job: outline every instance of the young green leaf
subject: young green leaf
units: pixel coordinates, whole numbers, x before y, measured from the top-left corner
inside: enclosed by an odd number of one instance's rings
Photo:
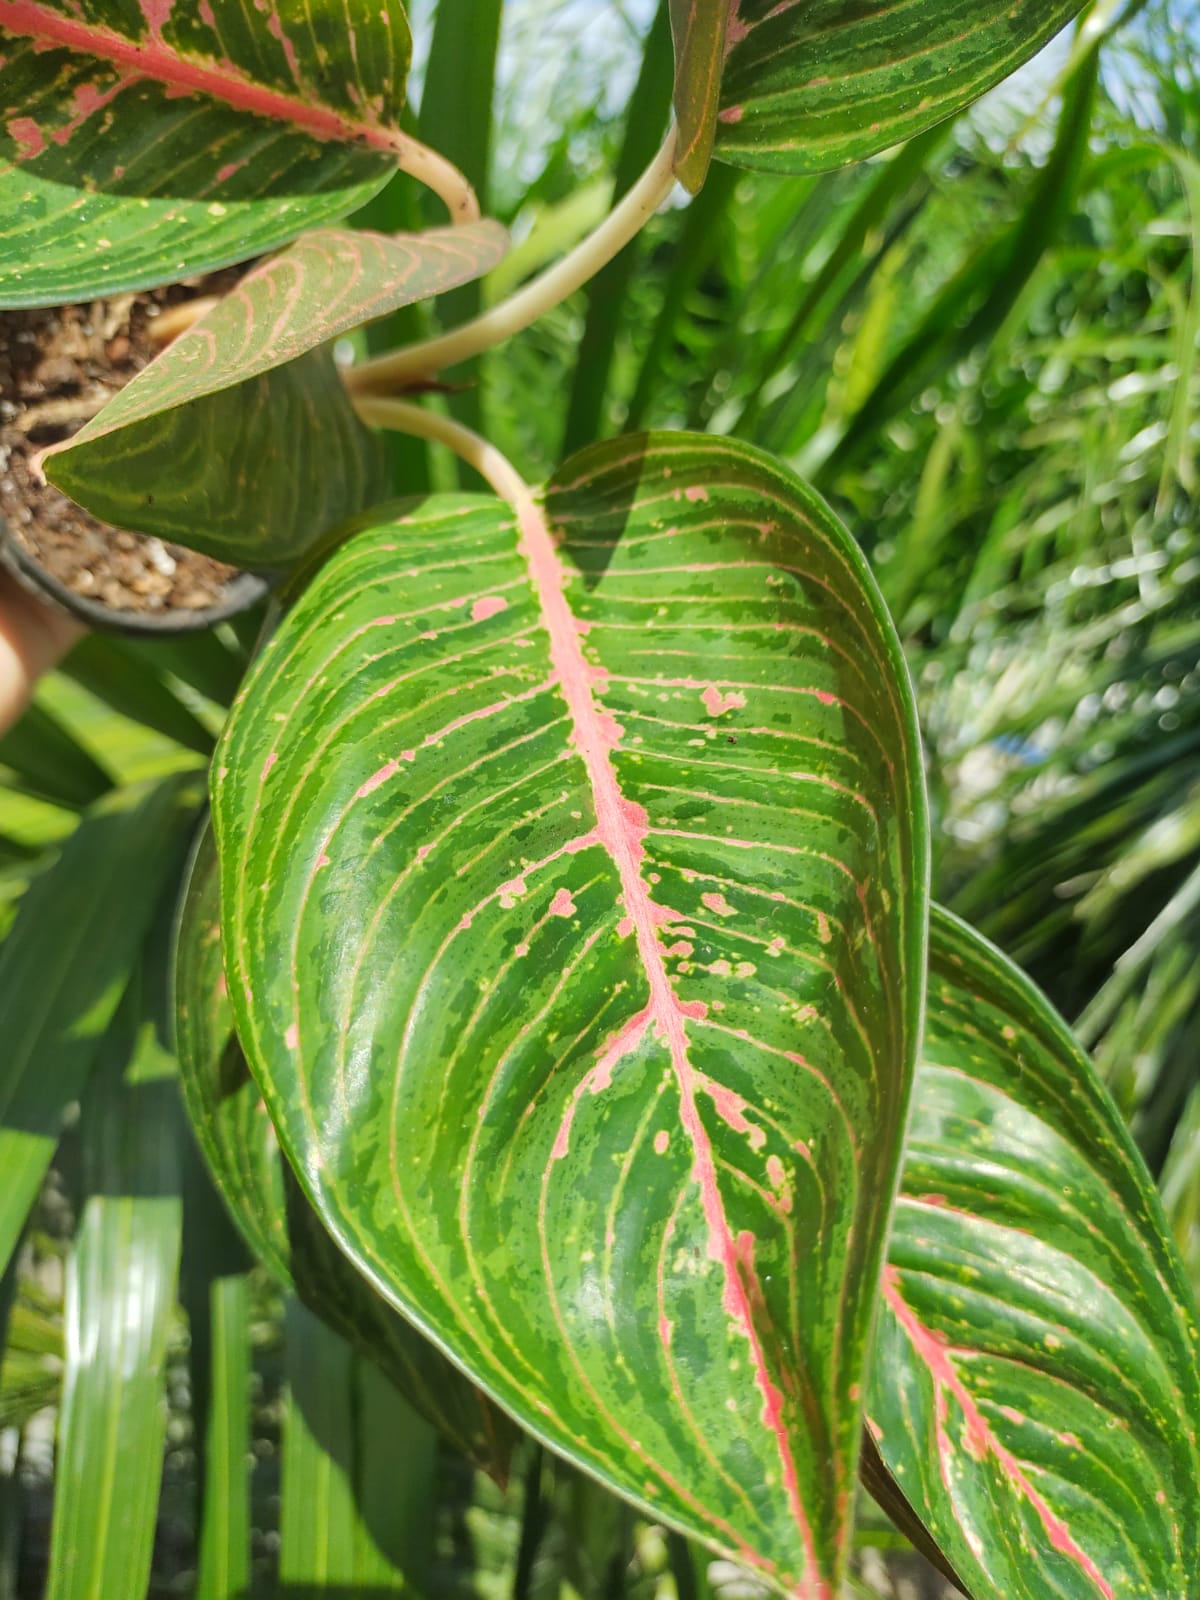
[[[75,442],[46,459],[47,477],[98,517],[119,527],[167,538],[239,566],[258,569],[287,566],[336,524],[384,496],[387,482],[385,458],[378,439],[358,421],[326,346],[248,380],[168,410],[156,411],[142,421]]]
[[[401,0],[310,0],[301,8],[206,0],[199,7],[149,0],[117,8],[106,0],[0,0],[0,305],[56,304],[167,281],[252,256],[361,205],[409,155],[410,143],[398,127],[412,42]]]
[[[977,1600],[1162,1600],[1191,1593],[1200,1538],[1200,1378],[1194,1305],[1149,1175],[1089,1062],[1043,997],[999,952],[946,912],[936,911],[932,922],[926,1036],[887,1267],[867,1401],[868,1426],[889,1473]]]
[[[482,222],[395,238],[366,232],[330,229],[313,232],[253,270],[205,316],[179,337],[77,434],[45,455],[46,476],[97,515],[120,526],[167,537],[245,566],[287,562],[327,529],[386,491],[381,451],[353,416],[327,354],[317,348],[361,323],[485,273],[504,253],[508,236],[496,222]]]
[[[369,1279],[535,1433],[627,1497],[810,1600],[832,1596],[842,1564],[859,1433],[858,1391],[911,1082],[923,982],[927,836],[915,722],[901,652],[861,555],[821,501],[761,453],[697,435],[622,439],[574,458],[520,515],[493,498],[434,497],[340,545],[267,646],[228,726],[212,775],[229,986],[240,1033],[285,1150],[322,1220]]]
[[[733,0],[726,32],[726,50],[715,154],[734,165],[790,173],[819,172],[869,157],[942,121],[1008,75],[1044,45],[1082,8],[1082,0],[903,0],[894,4],[850,4],[842,0]]]

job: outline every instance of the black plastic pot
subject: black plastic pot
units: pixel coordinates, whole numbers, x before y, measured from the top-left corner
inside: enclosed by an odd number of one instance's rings
[[[38,561],[11,535],[4,520],[0,517],[0,560],[26,588],[39,598],[63,609],[92,630],[131,636],[172,636],[205,630],[251,608],[267,594],[273,581],[268,575],[241,571],[228,580],[218,602],[205,608],[139,612],[114,607],[104,602],[77,594],[44,569]]]

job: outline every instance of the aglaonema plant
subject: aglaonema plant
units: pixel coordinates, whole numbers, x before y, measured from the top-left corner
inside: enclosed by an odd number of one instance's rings
[[[194,854],[177,936],[177,1041],[185,1098],[200,1146],[235,1219],[261,1258],[475,1460],[502,1470],[516,1423],[636,1505],[803,1600],[833,1600],[845,1571],[857,1476],[975,1600],[1184,1600],[1200,1548],[1200,1397],[1195,1310],[1148,1174],[1086,1058],[1042,997],[966,925],[929,905],[929,831],[914,703],[896,633],[856,542],[812,489],[757,448],[697,433],[643,433],[589,446],[533,488],[488,441],[413,395],[535,320],[597,274],[680,182],[696,193],[713,161],[797,174],[868,158],[948,117],[1029,57],[1080,9],[1075,0],[672,5],[675,124],[646,171],[579,247],[496,306],[434,338],[338,370],[329,342],[375,316],[482,276],[507,244],[453,166],[400,125],[410,41],[401,6],[314,2],[304,9],[3,0],[0,295],[9,306],[64,303],[264,257],[79,433],[44,456],[46,475],[99,517],[279,576],[273,617],[211,762],[211,830]],[[489,491],[386,501],[381,429],[439,441],[479,474]],[[433,187],[450,212],[445,228],[391,237],[332,226],[399,169]],[[7,1072],[5,1126],[19,1129],[43,1034],[31,1024]],[[54,1143],[44,1112],[4,1237],[10,1255]],[[25,957],[17,921],[0,976],[16,992]]]

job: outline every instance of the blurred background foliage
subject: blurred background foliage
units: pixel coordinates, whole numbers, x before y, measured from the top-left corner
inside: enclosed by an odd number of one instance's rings
[[[698,199],[668,207],[589,288],[504,348],[453,374],[463,386],[441,402],[486,432],[534,479],[587,439],[643,427],[697,427],[759,443],[814,480],[862,542],[901,632],[920,700],[935,821],[934,893],[1014,955],[1077,1025],[1157,1176],[1193,1279],[1200,1290],[1200,425],[1200,10],[1192,0],[1097,0],[1078,29],[966,115],[865,166],[817,178],[777,180],[715,168]],[[79,1508],[52,1503],[52,1451],[64,1460],[89,1422],[77,1385],[81,1297],[129,1296],[128,1284],[88,1283],[88,1254],[139,1235],[169,1307],[146,1333],[145,1359],[170,1401],[151,1593],[212,1596],[418,1593],[490,1600],[738,1597],[754,1589],[733,1569],[698,1557],[530,1448],[501,1490],[370,1397],[371,1374],[249,1265],[176,1127],[176,1214],[147,1214],[138,1151],[105,1146],[94,1085],[58,1149],[17,1263],[0,1284],[0,1600],[40,1593],[52,1532]],[[414,6],[419,131],[460,163],[513,233],[516,249],[489,280],[367,331],[372,349],[463,319],[584,235],[651,156],[666,125],[671,70],[666,8],[639,0],[423,0]],[[0,747],[0,931],[32,885],[53,876],[75,828],[118,795],[202,766],[253,639],[253,617],[237,630],[159,646],[89,638]],[[451,485],[462,468],[414,440],[393,441],[396,492]],[[95,1478],[142,1473],[156,1490],[164,1437],[151,1430],[112,1446]],[[425,202],[400,178],[359,218],[365,226],[418,226]],[[371,1458],[390,1487],[386,1537],[353,1475]],[[887,1592],[895,1573],[868,1554],[853,1592]],[[904,1543],[868,1511],[859,1542],[876,1550]],[[144,1063],[109,1088],[126,1097],[150,1088]],[[0,990],[10,1004],[20,971],[10,960]],[[321,1412],[331,1384],[350,1403]],[[66,1578],[53,1595],[94,1592]]]

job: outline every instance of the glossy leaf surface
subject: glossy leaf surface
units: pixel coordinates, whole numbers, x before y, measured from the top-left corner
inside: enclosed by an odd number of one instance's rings
[[[889,1471],[977,1600],[1181,1600],[1192,1591],[1200,1529],[1200,1381],[1194,1308],[1149,1176],[1087,1059],[1041,995],[991,946],[945,912],[934,912],[926,1035],[889,1257],[867,1403],[868,1426]]]
[[[681,434],[619,440],[569,461],[537,504],[440,496],[339,546],[265,650],[219,746],[213,786],[229,985],[240,1032],[285,1149],[323,1221],[365,1273],[527,1426],[625,1495],[812,1600],[834,1593],[859,1440],[858,1388],[907,1105],[923,980],[925,826],[915,727],[901,656],[861,555],[821,501],[758,451]]]
[[[725,0],[670,0],[670,13],[676,65],[673,100],[678,133],[675,173],[692,194],[701,188],[710,163],[717,124],[728,5]]]
[[[789,173],[820,172],[869,157],[945,119],[1012,72],[1058,32],[1082,7],[1082,0],[901,0],[895,4],[862,4],[854,0],[735,0],[728,23],[716,156],[737,165]]]
[[[504,1477],[515,1435],[504,1417],[370,1287],[330,1240],[282,1166],[277,1135],[235,1036],[222,963],[219,921],[219,886],[211,835],[206,831],[196,850],[176,942],[176,1033],[184,1098],[204,1157],[232,1217],[253,1253],[327,1322],[369,1356],[416,1407],[459,1448],[498,1478]]]
[[[39,877],[23,897],[15,922],[0,952],[0,1014],[5,1020],[5,1047],[0,1060],[0,1262],[8,1263],[56,1147],[65,1111],[84,1089],[98,1048],[121,1000],[163,885],[178,867],[202,792],[196,776],[187,774],[114,794],[93,807],[68,840],[54,866]]]
[[[357,207],[385,181],[405,140],[398,127],[411,44],[401,0],[309,0],[301,7],[270,2],[250,9],[233,0],[206,0],[200,7],[149,0],[116,7],[107,0],[0,0],[0,305],[56,304],[166,281],[253,256]]]
[[[328,349],[324,347],[242,383],[89,440],[45,457],[45,476],[98,517],[120,527],[169,539],[245,568],[271,568],[289,564],[333,526],[381,497],[387,488],[384,458],[377,438],[358,422]]]

